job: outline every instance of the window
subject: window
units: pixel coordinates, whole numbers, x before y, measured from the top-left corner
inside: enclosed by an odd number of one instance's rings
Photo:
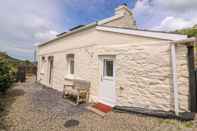
[[[41,72],[39,73],[44,74],[44,72],[45,68],[44,70],[45,57],[41,57]]]
[[[68,74],[69,74],[73,75],[74,73],[74,55],[72,54],[70,54],[68,55],[67,56],[68,70]]]
[[[70,60],[70,74],[74,74],[74,60]]]
[[[104,59],[104,71],[103,69],[104,73],[103,71],[104,76],[109,77],[113,77],[113,60]]]

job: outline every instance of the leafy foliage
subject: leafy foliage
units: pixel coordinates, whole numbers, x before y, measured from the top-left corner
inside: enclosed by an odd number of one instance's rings
[[[190,28],[186,29],[178,30],[176,32],[181,34],[188,35],[188,37],[197,37],[197,28]]]
[[[16,59],[12,57],[11,57],[4,52],[0,52],[0,92],[5,92],[13,83],[14,81],[15,83],[17,71],[19,66],[24,65],[31,69],[34,66],[30,61],[26,60],[24,61]]]
[[[15,74],[9,63],[7,61],[0,59],[0,92],[1,92],[5,93],[7,89],[11,87],[11,86],[14,81],[14,74]]]
[[[189,28],[180,30],[177,30],[176,33],[187,35],[189,36],[187,37],[197,37],[197,26],[196,24],[193,28]],[[195,52],[196,66],[197,64],[197,43],[195,49],[196,50]]]
[[[13,58],[8,55],[4,52],[0,52],[0,60],[8,61],[6,62],[10,64],[9,65],[14,69],[17,69],[17,67],[20,63],[24,62],[23,61]]]

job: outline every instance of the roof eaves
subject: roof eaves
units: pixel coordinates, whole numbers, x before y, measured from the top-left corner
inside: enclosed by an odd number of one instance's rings
[[[167,33],[152,31],[145,30],[133,29],[132,28],[128,29],[116,27],[101,26],[97,26],[96,29],[98,30],[112,32],[124,34],[131,35],[141,36],[146,37],[158,39],[167,40],[174,41],[178,40],[182,40],[188,38],[187,35],[175,34],[171,33]]]
[[[172,44],[182,44],[192,46],[195,44],[197,45],[197,38],[195,37],[190,37],[192,38],[188,38],[183,40],[173,41]]]
[[[89,28],[99,25],[102,25],[110,22],[121,18],[125,16],[123,15],[116,15],[111,17],[98,21],[99,22],[94,22],[87,25],[83,26],[79,28],[68,32],[64,32],[57,35],[57,37],[48,41],[38,45],[38,47],[40,47],[52,42],[60,39],[64,37],[72,34],[83,30]]]
[[[55,36],[59,37],[65,34],[66,33],[68,32],[63,32],[58,34]]]
[[[133,30],[146,31],[151,32],[162,33],[173,34],[182,35],[182,34],[174,32],[172,32],[161,31],[153,30],[143,29],[135,28],[121,27],[107,26],[102,25],[103,27],[107,27],[118,28],[124,29]]]

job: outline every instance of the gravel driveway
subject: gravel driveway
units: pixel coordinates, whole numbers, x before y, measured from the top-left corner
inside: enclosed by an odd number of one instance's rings
[[[151,117],[142,116],[133,114],[123,113],[117,113],[113,112],[109,113],[103,118],[85,109],[85,105],[75,106],[69,104],[64,101],[61,93],[49,88],[45,88],[37,84],[36,84],[32,79],[23,84],[19,83],[14,86],[5,96],[0,96],[0,131],[63,131],[181,131],[197,131],[197,121],[186,122],[182,122],[174,120],[162,119]],[[80,121],[78,126],[68,128],[64,127],[65,122],[71,118]]]

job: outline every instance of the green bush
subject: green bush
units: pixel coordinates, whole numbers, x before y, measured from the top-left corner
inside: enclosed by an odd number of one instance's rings
[[[10,88],[13,82],[14,82],[13,75],[14,73],[11,66],[10,67],[9,63],[4,60],[0,60],[0,92],[4,93],[6,92],[8,88]]]

